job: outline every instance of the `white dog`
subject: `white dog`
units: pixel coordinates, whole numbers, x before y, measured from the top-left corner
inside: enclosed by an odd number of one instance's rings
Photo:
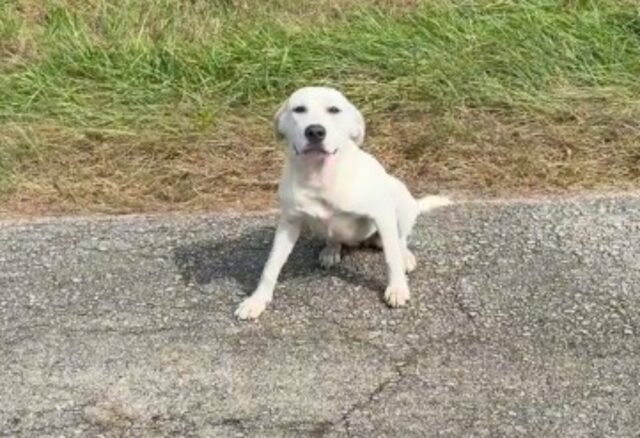
[[[276,113],[275,122],[278,135],[288,141],[288,154],[279,188],[281,215],[269,257],[256,290],[240,304],[235,313],[239,319],[253,319],[258,317],[272,299],[274,287],[280,272],[300,234],[302,226],[306,224],[326,239],[326,246],[320,253],[320,264],[325,268],[340,262],[342,245],[354,246],[368,242],[382,247],[388,267],[388,286],[385,293],[385,301],[392,307],[403,306],[410,297],[406,274],[415,268],[416,261],[406,243],[418,215],[423,211],[451,203],[446,197],[430,196],[416,200],[402,182],[389,174],[374,157],[360,149],[365,135],[365,125],[363,117],[356,107],[336,89],[322,87],[306,87],[295,91]]]

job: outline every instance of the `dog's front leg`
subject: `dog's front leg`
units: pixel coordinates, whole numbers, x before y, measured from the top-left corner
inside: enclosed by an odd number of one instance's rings
[[[398,231],[397,222],[393,209],[388,209],[386,212],[378,214],[374,219],[381,239],[385,258],[388,268],[388,285],[385,292],[385,299],[388,304],[393,307],[398,307],[403,305],[409,300],[410,294],[405,271],[406,271],[403,256],[403,248]]]
[[[283,213],[276,230],[273,245],[256,290],[240,304],[235,313],[239,319],[255,319],[263,312],[267,304],[272,300],[274,288],[281,270],[293,248],[300,234],[301,226],[301,221],[297,218],[286,217]]]

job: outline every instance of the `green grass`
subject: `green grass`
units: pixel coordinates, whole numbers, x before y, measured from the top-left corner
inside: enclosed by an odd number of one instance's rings
[[[31,172],[42,174],[42,164],[32,164],[58,154],[80,154],[68,144],[86,135],[144,144],[149,137],[171,149],[188,143],[189,136],[228,136],[230,123],[266,124],[274,105],[296,87],[312,83],[339,86],[375,120],[410,111],[431,119],[449,120],[464,110],[494,115],[517,125],[530,121],[542,127],[581,116],[618,131],[633,122],[640,102],[640,8],[631,0],[577,1],[427,1],[390,8],[384,1],[275,2],[94,0],[87,2],[69,0],[17,1],[0,0],[0,153],[0,185],[15,195]],[[462,142],[467,132],[439,126],[439,139]],[[423,157],[430,145],[411,142],[411,157]],[[624,136],[624,142],[636,139],[633,129]],[[46,180],[56,179],[49,169]],[[637,182],[633,173],[625,181]]]

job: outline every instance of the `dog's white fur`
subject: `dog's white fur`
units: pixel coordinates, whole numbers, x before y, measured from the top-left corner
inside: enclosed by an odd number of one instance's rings
[[[388,268],[388,284],[384,298],[391,307],[404,306],[410,295],[406,274],[415,268],[416,260],[406,244],[417,217],[421,212],[450,203],[449,199],[441,196],[427,196],[417,201],[402,182],[389,174],[374,157],[361,149],[365,134],[365,122],[359,110],[337,90],[325,87],[305,87],[294,92],[278,111],[275,117],[276,130],[279,136],[287,140],[288,153],[279,188],[281,213],[272,248],[256,290],[240,304],[235,313],[239,319],[253,319],[258,317],[272,299],[274,287],[280,272],[300,234],[302,226],[306,224],[326,239],[326,245],[320,254],[320,263],[325,268],[340,262],[342,245],[356,246],[368,241],[382,246]],[[325,153],[315,150],[308,152],[311,145],[304,132],[309,125],[321,125],[327,133],[321,146]]]

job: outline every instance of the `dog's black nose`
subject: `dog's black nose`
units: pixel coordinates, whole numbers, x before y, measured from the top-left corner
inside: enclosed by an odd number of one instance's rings
[[[314,124],[315,125],[310,125],[306,128],[304,133],[306,138],[311,142],[320,142],[325,139],[326,135],[326,130],[322,125]]]

